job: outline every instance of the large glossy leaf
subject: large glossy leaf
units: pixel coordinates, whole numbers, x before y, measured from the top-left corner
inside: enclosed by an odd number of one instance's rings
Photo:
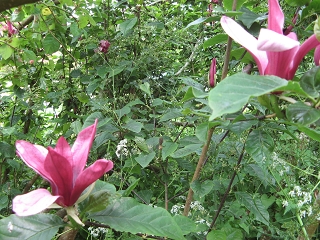
[[[55,215],[47,214],[39,214],[31,216],[23,217],[19,217],[16,215],[11,215],[7,217],[0,220],[0,240],[15,240],[19,239],[28,240],[35,240],[52,239],[55,235],[59,229],[59,228],[64,226],[64,223],[61,218]]]
[[[288,119],[289,120],[295,123],[297,123],[303,125],[308,125],[320,119],[320,110],[307,105],[301,102],[296,102],[296,103],[289,105],[286,111],[286,115]]]
[[[199,180],[194,180],[190,185],[190,186],[196,195],[197,195],[201,198],[207,195],[212,190],[214,186],[214,182],[209,180],[207,180],[201,183]]]
[[[305,73],[300,80],[300,84],[303,90],[309,94],[309,96],[313,97],[314,98],[318,98],[320,93],[320,67],[318,66],[315,67]]]
[[[90,218],[105,224],[118,231],[130,232],[134,234],[139,233],[149,234],[152,235],[166,237],[173,239],[184,239],[183,234],[181,229],[168,212],[164,209],[159,207],[157,208],[138,203],[137,201],[131,198],[122,198],[113,204],[109,206],[104,210],[96,213],[90,214],[89,217]]]
[[[174,158],[179,158],[184,157],[192,153],[198,152],[201,151],[201,148],[203,144],[190,144],[186,146],[180,149],[179,149],[172,154],[170,155]]]
[[[54,36],[50,34],[46,36],[43,41],[43,47],[45,51],[46,54],[51,54],[58,51],[60,47],[60,43],[58,41],[55,37],[52,37]]]
[[[193,221],[191,219],[181,215],[176,215],[172,218],[174,218],[174,220],[178,225],[181,229],[183,234],[185,235],[191,232],[195,232],[197,227]]]
[[[268,226],[269,224],[269,214],[266,208],[262,203],[260,199],[256,199],[252,198],[252,196],[247,193],[243,192],[236,192],[235,194],[238,201],[242,204],[255,216],[256,220],[261,222]]]
[[[268,156],[270,155],[274,148],[274,142],[271,136],[266,132],[260,129],[256,129],[251,132],[247,139],[246,144],[246,150],[252,157],[255,161],[259,163],[263,163]]]
[[[205,49],[216,44],[220,44],[227,41],[228,37],[228,35],[226,34],[217,34],[211,38],[207,40],[203,43],[203,48]]]
[[[126,36],[133,28],[137,22],[138,18],[136,17],[129,19],[119,24],[119,28],[123,35]]]
[[[133,132],[138,133],[140,132],[143,126],[143,124],[132,119],[131,119],[122,127],[125,128]]]
[[[137,157],[135,159],[141,166],[142,167],[144,168],[148,166],[149,164],[154,158],[156,154],[153,150],[151,153],[147,154],[141,154]]]
[[[273,91],[288,84],[288,81],[282,79],[275,76],[264,76],[250,75],[242,73],[238,73],[226,78],[214,88],[210,91],[209,96],[209,105],[212,110],[212,114],[209,120],[212,120],[224,114],[229,113],[233,113],[239,111],[248,101],[251,96],[260,96]]]

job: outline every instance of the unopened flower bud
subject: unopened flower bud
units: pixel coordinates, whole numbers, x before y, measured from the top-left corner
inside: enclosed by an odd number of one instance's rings
[[[215,83],[216,67],[216,59],[214,58],[213,57],[212,62],[210,68],[209,74],[208,77],[208,87],[213,88],[215,86],[216,82]]]
[[[99,43],[99,50],[104,53],[107,53],[108,51],[109,45],[110,47],[110,42],[106,40],[101,40]]]

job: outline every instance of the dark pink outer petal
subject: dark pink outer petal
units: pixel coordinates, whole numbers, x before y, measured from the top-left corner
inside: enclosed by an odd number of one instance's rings
[[[55,185],[55,187],[52,186],[52,194],[61,196],[62,198],[57,201],[58,204],[64,206],[69,206],[72,191],[74,182],[73,181],[73,174],[72,167],[69,161],[62,155],[54,149],[48,148],[49,153],[45,161],[45,169],[50,172],[53,181]]]
[[[284,19],[284,15],[280,6],[278,0],[270,0],[268,1],[269,7],[268,26],[268,30],[269,29],[276,32],[280,34],[283,34]]]
[[[261,76],[262,75],[263,75],[268,63],[267,55],[265,51],[261,51],[257,49],[257,44],[258,40],[244,29],[237,23],[232,19],[228,17],[222,15],[221,20],[221,25],[226,33],[235,41],[237,42],[249,51],[253,57],[258,67]]]
[[[15,145],[16,145],[17,154],[18,154],[27,165],[40,175],[51,183],[53,183],[53,181],[51,177],[50,172],[48,171],[44,168],[44,164],[48,151],[47,149],[43,147],[38,145],[34,145],[26,141],[22,140],[18,140]]]
[[[294,76],[300,63],[305,55],[311,50],[317,47],[320,43],[316,38],[314,34],[308,38],[300,47],[293,59],[293,63],[289,72],[288,75],[288,76],[291,80]]]
[[[13,200],[13,211],[19,216],[26,216],[33,215],[39,213],[47,208],[56,201],[59,197],[60,196],[52,196],[50,192],[48,190],[44,189],[38,189],[25,194],[16,196]]]
[[[314,61],[316,66],[319,66],[320,64],[320,45],[319,45],[315,48],[314,57]]]
[[[75,142],[72,147],[71,151],[73,155],[73,174],[74,180],[75,182],[78,176],[83,170],[85,166],[91,146],[95,136],[97,124],[98,122],[96,119],[94,124],[86,128],[79,133]]]
[[[90,185],[97,180],[105,173],[109,171],[113,168],[113,162],[109,160],[100,159],[100,160],[95,161],[92,165],[87,168],[82,172],[80,174],[76,180],[76,181],[72,194],[70,204],[73,205],[78,199],[83,191]]]

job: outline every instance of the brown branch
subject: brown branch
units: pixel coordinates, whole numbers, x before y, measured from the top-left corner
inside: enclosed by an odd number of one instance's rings
[[[1,12],[5,11],[14,7],[16,7],[27,4],[38,2],[40,0],[1,0],[0,3],[0,12]]]

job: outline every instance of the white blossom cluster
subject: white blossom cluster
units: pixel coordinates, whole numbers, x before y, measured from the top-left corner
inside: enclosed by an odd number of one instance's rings
[[[90,234],[94,237],[98,237],[102,234],[108,233],[107,232],[108,230],[104,228],[100,227],[95,228],[93,227],[89,227],[88,230]]]
[[[308,192],[302,191],[301,187],[296,185],[293,188],[288,194],[292,199],[298,208],[301,219],[307,216],[311,216],[313,212],[311,203],[312,201],[312,195]],[[283,200],[282,205],[283,207],[287,207],[289,204],[290,203],[286,200]]]
[[[127,139],[122,139],[124,140],[121,140],[117,146],[116,153],[117,157],[119,158],[122,156],[120,155],[128,156],[129,153],[127,147]]]
[[[282,175],[283,177],[284,173],[289,173],[290,169],[290,165],[289,167],[284,160],[279,158],[277,154],[278,153],[273,152],[271,156],[272,162],[271,168],[272,167],[274,169],[278,170],[278,171],[281,177]]]

